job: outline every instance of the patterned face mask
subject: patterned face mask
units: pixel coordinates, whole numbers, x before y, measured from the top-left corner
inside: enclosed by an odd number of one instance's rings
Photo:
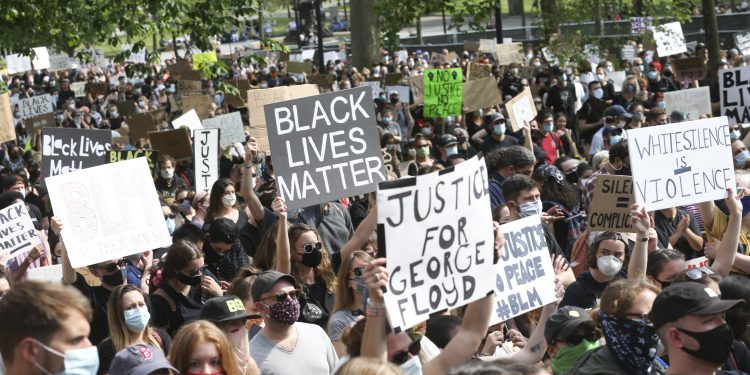
[[[622,319],[611,316],[602,311],[599,311],[603,335],[606,339],[608,347],[620,366],[629,374],[648,375],[655,359],[659,339],[655,329],[652,323],[645,320],[638,320]]]

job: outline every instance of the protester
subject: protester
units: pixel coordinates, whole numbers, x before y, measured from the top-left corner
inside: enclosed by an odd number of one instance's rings
[[[108,372],[111,375],[151,375],[155,374],[174,375],[178,374],[177,369],[170,364],[161,350],[153,346],[142,344],[136,344],[125,348],[117,353],[114,358]]]
[[[238,297],[229,295],[229,296],[216,297],[206,302],[201,309],[201,319],[210,321],[213,323],[227,335],[236,355],[238,362],[243,374],[255,374],[259,373],[257,366],[250,356],[248,332],[246,324],[248,319],[260,317],[259,314],[252,315],[245,311],[242,301]]]
[[[175,337],[168,358],[171,364],[182,374],[211,374],[246,375],[244,370],[238,362],[232,345],[226,334],[210,322],[198,320],[185,325]]]

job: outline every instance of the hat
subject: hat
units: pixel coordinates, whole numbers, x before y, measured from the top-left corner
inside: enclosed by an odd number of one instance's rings
[[[261,316],[258,314],[249,314],[246,310],[243,303],[238,297],[231,295],[223,296],[212,298],[205,302],[200,311],[200,319],[208,320],[214,322],[223,322],[237,319],[250,318],[257,318]]]
[[[558,338],[568,338],[576,329],[581,323],[591,321],[588,312],[579,307],[573,306],[565,306],[558,309],[550,316],[545,324],[545,328],[544,333],[546,341],[549,343]]]
[[[208,193],[204,191],[197,191],[192,201],[192,205],[195,206],[203,200]]]
[[[110,375],[147,375],[158,370],[167,369],[179,374],[179,371],[174,367],[167,360],[161,350],[149,345],[137,344],[125,348],[117,353],[111,363],[109,370]]]
[[[256,279],[252,286],[251,294],[254,301],[259,301],[261,295],[271,290],[276,283],[281,280],[286,280],[293,284],[297,284],[293,276],[272,270],[268,270],[261,273]]]
[[[685,116],[683,112],[676,110],[670,114],[670,118],[673,123],[677,122],[681,122],[685,120]]]
[[[662,72],[662,66],[660,62],[656,61],[652,61],[649,65],[650,68],[660,73]]]
[[[618,132],[622,133],[622,129],[618,127],[609,125],[608,125],[606,126],[605,126],[602,132],[602,137],[605,137],[614,133]]]
[[[441,144],[443,147],[447,147],[452,145],[456,145],[458,143],[457,139],[454,135],[450,134],[443,134],[441,138]]]
[[[549,164],[542,164],[537,167],[533,173],[533,178],[539,180],[545,180],[549,179],[555,182],[560,185],[564,185],[565,177],[563,174],[556,166]]]
[[[217,218],[211,223],[209,228],[208,233],[212,242],[219,242],[231,244],[236,240],[238,232],[236,225],[232,220],[225,218]]]
[[[505,117],[500,113],[494,113],[490,115],[490,123],[494,123],[500,120],[503,120],[504,123]]]
[[[607,108],[605,112],[605,117],[612,117],[623,116],[627,118],[631,118],[633,116],[629,113],[620,105],[615,104]]]
[[[667,323],[675,321],[687,315],[709,315],[724,312],[733,307],[744,303],[744,300],[722,300],[714,290],[699,283],[693,282],[684,282],[671,285],[664,289],[656,298],[653,303],[649,318],[657,329]]]

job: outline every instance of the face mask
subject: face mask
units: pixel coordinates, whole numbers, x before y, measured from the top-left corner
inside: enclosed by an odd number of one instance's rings
[[[165,220],[168,230],[170,236],[174,233],[176,225],[175,220],[176,219],[170,218],[165,219]]]
[[[117,112],[111,112],[110,114],[110,118],[114,119],[118,117],[119,117],[119,113]]]
[[[189,276],[182,273],[183,272],[177,271],[176,276],[177,280],[186,285],[193,286],[197,286],[201,283],[202,275]]]
[[[174,169],[165,169],[160,172],[161,177],[167,180],[172,178],[174,174]]]
[[[643,113],[639,112],[632,114],[632,118],[633,120],[638,122],[643,121]]]
[[[399,101],[399,99],[397,98],[391,98],[390,101],[392,104],[397,104]]]
[[[609,74],[610,73],[614,72],[614,70],[612,66],[606,66],[606,70]]]
[[[597,80],[600,81],[604,80],[606,77],[602,74],[597,74]]]
[[[622,267],[622,263],[619,259],[612,255],[608,255],[597,258],[597,269],[603,274],[608,277],[612,277],[616,275],[620,271]]]
[[[418,147],[416,150],[416,155],[422,157],[426,157],[430,155],[430,151],[429,147]]]
[[[444,123],[448,125],[450,125],[454,123],[454,118],[451,116],[446,116],[445,119]]]
[[[150,318],[150,313],[146,307],[140,307],[124,311],[124,318],[126,326],[130,331],[136,333],[143,332],[148,325]]]
[[[666,103],[663,101],[662,101],[658,103],[658,107],[662,109],[666,109]]]
[[[700,343],[699,349],[693,350],[682,347],[681,349],[687,353],[697,358],[713,364],[723,364],[729,356],[733,339],[732,332],[726,323],[711,330],[703,332],[693,332],[677,328],[680,332],[684,333],[693,338]]]
[[[383,123],[385,124],[389,124],[391,121],[391,117],[383,117]]]
[[[187,199],[179,204],[179,210],[184,213],[190,213],[192,207],[189,201]]]
[[[62,122],[64,119],[64,115],[56,115],[56,117],[55,117],[58,122]]]
[[[637,65],[638,69],[642,72],[644,71],[644,65]]]
[[[315,268],[321,263],[322,259],[322,253],[320,250],[314,249],[312,252],[303,254],[302,256],[301,263],[306,266],[311,268]]]
[[[145,107],[145,103],[142,101],[138,101],[138,104],[137,104],[140,109],[141,107],[141,109]]]
[[[653,365],[659,341],[656,331],[652,323],[640,320],[620,319],[609,315],[602,311],[599,311],[599,315],[603,333],[610,351],[624,371],[623,372],[628,374],[647,375]]]
[[[458,152],[457,144],[446,148],[446,152],[447,156],[456,155]]]
[[[225,207],[229,208],[234,206],[236,202],[236,195],[234,194],[227,194],[222,197],[222,203]]]
[[[658,75],[659,74],[655,71],[650,71],[647,73],[647,77],[652,81],[655,81],[657,79]]]
[[[620,135],[612,135],[609,140],[610,146],[614,146],[615,145],[621,141],[623,137]]]
[[[560,78],[562,82],[566,82],[568,79],[568,78],[567,74],[562,74],[561,78]]]
[[[552,132],[553,128],[553,124],[548,122],[543,124],[543,129],[545,133],[549,133]]]
[[[493,126],[493,133],[497,135],[501,135],[505,134],[506,130],[506,126],[503,124],[498,124]]]
[[[518,206],[519,214],[522,217],[526,217],[540,214],[543,208],[541,200],[536,200],[538,201],[528,202],[524,203]]]
[[[399,367],[404,375],[422,375],[422,365],[420,360],[418,356],[414,356],[404,363],[399,366]]]
[[[271,306],[266,306],[270,312],[270,319],[278,323],[286,325],[292,325],[298,320],[300,313],[300,305],[298,299],[289,299]]]
[[[409,156],[416,156],[417,154],[417,150],[412,148],[407,150],[409,151],[408,152]]]
[[[102,276],[102,282],[112,286],[117,286],[122,285],[125,279],[124,274],[127,271],[124,268],[112,274]]]
[[[511,69],[508,71],[509,75],[514,76],[518,74],[518,69],[514,69],[516,68],[512,69]]]
[[[422,133],[424,136],[429,138],[432,134],[432,129],[430,128],[423,128],[422,131]]]
[[[60,375],[68,374],[75,375],[91,375],[96,374],[99,364],[98,350],[96,346],[92,346],[87,348],[77,349],[70,349],[62,353],[36,340],[33,340],[38,344],[46,351],[56,356],[64,358],[64,370],[58,373]],[[35,366],[47,375],[57,375],[44,368],[35,361]]]
[[[223,95],[215,95],[214,98],[215,104],[220,107],[222,106],[224,98],[223,99]]]
[[[578,182],[579,176],[577,171],[575,170],[566,174],[565,173],[566,181],[572,184],[574,184]]]
[[[738,168],[744,168],[748,159],[750,159],[750,151],[746,150],[744,151],[743,151],[734,158],[735,162],[735,166]]]
[[[554,358],[551,359],[551,363],[555,374],[560,374],[565,373],[572,369],[577,360],[586,352],[589,350],[599,347],[599,341],[597,340],[591,341],[584,339],[578,344],[574,346],[568,345],[558,351]]]
[[[604,93],[603,90],[604,89],[598,88],[594,90],[593,95],[595,98],[600,99],[602,98]]]
[[[735,129],[730,132],[730,140],[734,141],[739,139],[741,135],[740,131]]]
[[[625,91],[629,93],[631,93],[635,92],[635,86],[632,84],[627,84],[625,88]]]

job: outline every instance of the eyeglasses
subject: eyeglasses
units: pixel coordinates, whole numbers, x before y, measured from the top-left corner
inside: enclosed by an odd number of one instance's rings
[[[119,259],[114,262],[115,263],[110,263],[102,265],[98,265],[97,268],[106,272],[106,273],[110,273],[114,272],[123,267],[124,267],[125,263],[124,259]]]
[[[634,313],[632,314],[626,314],[626,318],[631,320],[642,321],[650,324],[650,320],[648,316],[648,313],[644,313],[638,314],[639,313]]]
[[[271,298],[275,298],[278,303],[280,303],[286,301],[287,299],[291,299],[295,300],[299,298],[300,294],[300,290],[298,289],[294,289],[294,290],[287,292],[282,292],[274,296],[270,296],[263,298],[260,299],[260,301],[266,300]]]
[[[182,199],[177,199],[178,204],[179,203],[182,203],[188,200],[187,198],[180,198]]]
[[[193,269],[185,273],[189,276],[194,276],[201,275],[206,268],[207,270],[207,266],[205,265],[204,264],[203,266]]]
[[[317,242],[315,243],[308,243],[303,246],[304,253],[311,253],[315,250],[321,250],[323,245],[322,242]]]
[[[418,355],[421,350],[421,344],[420,339],[411,343],[406,351],[401,351],[394,354],[391,358],[391,362],[397,365],[401,365],[410,359],[409,355],[414,356]]]

